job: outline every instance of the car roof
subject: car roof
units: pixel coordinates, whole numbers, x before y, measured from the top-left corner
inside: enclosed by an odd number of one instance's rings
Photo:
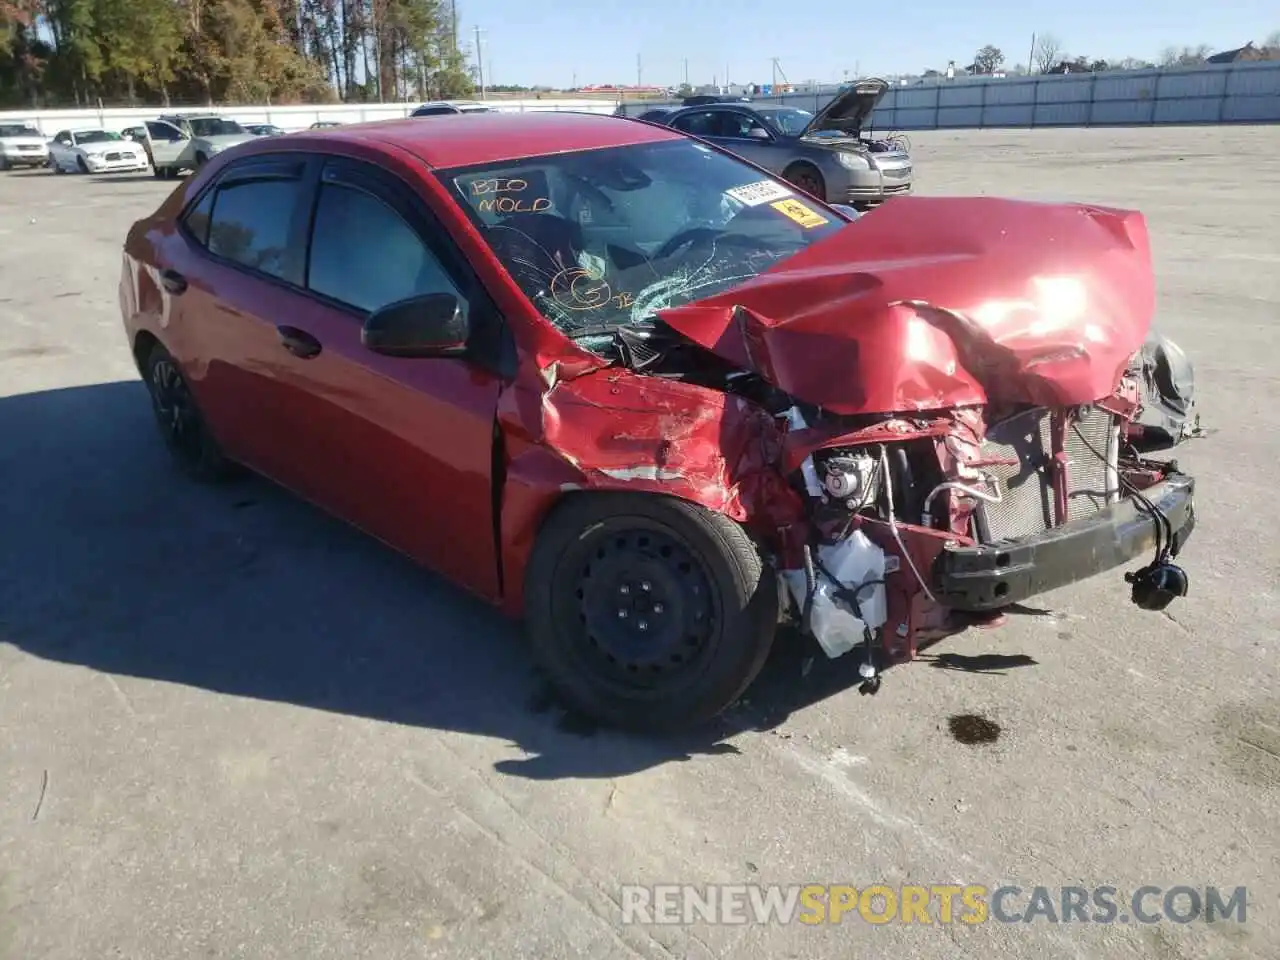
[[[307,134],[318,142],[334,140],[384,144],[404,150],[434,169],[476,165],[533,156],[678,139],[683,135],[662,128],[605,115],[570,112],[488,113],[467,117],[445,114],[428,126],[409,118],[347,125],[329,130]],[[301,138],[293,147],[302,148],[304,142]]]

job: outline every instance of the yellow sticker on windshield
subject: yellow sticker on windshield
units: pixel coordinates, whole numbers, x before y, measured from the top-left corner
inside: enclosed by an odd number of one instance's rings
[[[808,229],[827,224],[829,221],[801,201],[793,199],[787,199],[771,203],[772,207],[804,228]]]

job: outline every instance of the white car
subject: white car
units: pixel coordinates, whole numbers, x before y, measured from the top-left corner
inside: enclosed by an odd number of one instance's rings
[[[20,166],[34,167],[47,165],[49,158],[49,148],[45,137],[34,124],[19,122],[0,122],[0,171]]]
[[[78,172],[91,173],[107,173],[149,170],[149,160],[143,147],[117,133],[98,128],[60,131],[49,144],[49,153],[56,173]]]

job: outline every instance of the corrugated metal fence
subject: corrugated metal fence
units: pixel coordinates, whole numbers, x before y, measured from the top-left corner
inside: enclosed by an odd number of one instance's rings
[[[917,130],[947,128],[1249,123],[1280,122],[1280,61],[1197,67],[1002,78],[974,77],[891,88],[872,115],[875,129]],[[831,99],[831,93],[803,93],[761,99],[814,111]],[[627,104],[628,114],[642,112],[639,104]]]

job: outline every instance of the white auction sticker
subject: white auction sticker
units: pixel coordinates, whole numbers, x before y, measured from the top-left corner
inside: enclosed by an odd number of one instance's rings
[[[725,191],[727,195],[749,207],[752,207],[773,201],[789,198],[793,195],[792,191],[774,181],[760,181]]]

